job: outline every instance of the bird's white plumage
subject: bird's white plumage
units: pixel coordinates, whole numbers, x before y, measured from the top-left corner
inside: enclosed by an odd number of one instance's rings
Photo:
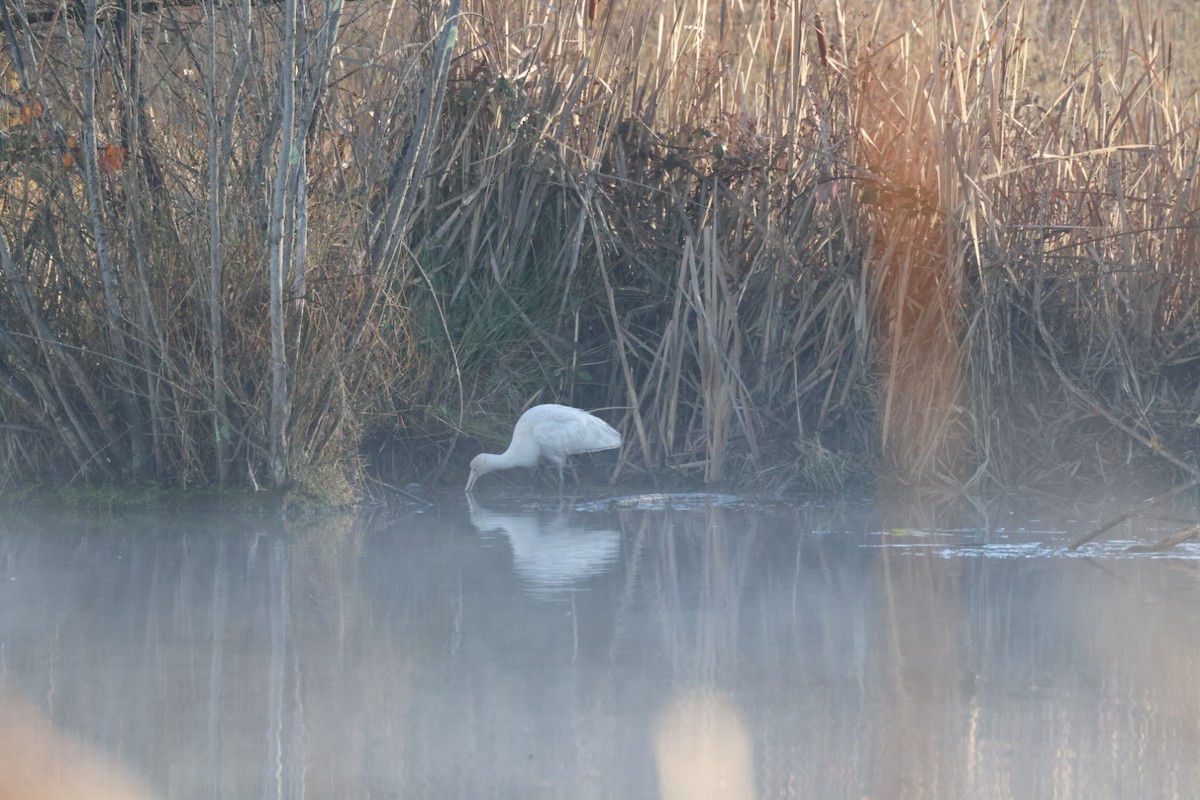
[[[618,448],[622,442],[621,435],[612,427],[596,416],[572,407],[555,404],[544,404],[530,408],[522,414],[515,425],[509,448],[502,454],[480,454],[473,459],[466,488],[469,492],[479,477],[490,472],[515,467],[533,467],[541,460],[547,460],[558,468],[560,488],[562,481],[562,469],[569,455]]]

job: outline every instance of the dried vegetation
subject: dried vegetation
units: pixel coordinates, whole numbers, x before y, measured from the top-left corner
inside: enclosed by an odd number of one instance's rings
[[[834,489],[878,475],[982,490],[1100,478],[1134,460],[1191,469],[1198,417],[1197,134],[1195,12],[1148,0],[1128,7],[1088,0],[1069,8],[1023,2],[842,3],[464,2],[449,40],[444,4],[285,3],[164,7],[151,16],[103,6],[72,19],[15,4],[6,39],[8,120],[0,164],[0,472],[8,480],[155,480],[173,485],[246,484],[284,488],[335,465],[375,467],[397,479],[456,480],[480,441],[492,444],[526,404],[552,400],[597,409],[625,432],[621,479]]]

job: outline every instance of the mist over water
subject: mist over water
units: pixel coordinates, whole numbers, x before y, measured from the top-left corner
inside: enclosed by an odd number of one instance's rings
[[[890,502],[765,509],[654,497],[563,504],[502,497],[448,495],[424,512],[288,523],[229,517],[89,521],[67,516],[11,516],[0,522],[0,742],[37,741],[47,756],[18,794],[2,781],[17,773],[12,749],[0,747],[0,797],[58,797],[69,780],[84,780],[101,797],[809,798],[1200,797],[1200,694],[1200,548],[1185,545],[1166,554],[1130,554],[1124,545],[1161,536],[1131,524],[1076,552],[1065,549],[1102,512],[927,513]]]

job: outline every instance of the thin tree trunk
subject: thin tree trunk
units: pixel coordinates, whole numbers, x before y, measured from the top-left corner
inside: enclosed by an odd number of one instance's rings
[[[216,8],[215,0],[206,3],[208,43],[208,69],[209,79],[206,109],[209,139],[209,198],[208,207],[209,229],[208,298],[208,316],[211,357],[212,401],[212,428],[217,483],[223,485],[227,481],[230,429],[226,408],[227,398],[224,351],[224,336],[222,306],[222,275],[221,214],[223,147],[224,128],[220,124],[217,105]],[[226,101],[236,106],[236,95],[241,85],[234,85],[235,96]]]
[[[157,223],[169,217],[172,200],[163,189],[164,182],[149,132],[152,128],[146,109],[146,99],[141,91],[141,69],[143,48],[141,19],[127,5],[116,9],[114,16],[112,54],[117,66],[111,72],[124,105],[120,140],[128,152],[119,173],[126,193],[124,210],[127,273],[125,284],[131,290],[128,300],[136,319],[136,334],[130,348],[131,357],[135,350],[142,358],[138,370],[129,375],[135,386],[145,386],[144,408],[146,432],[139,435],[145,442],[147,468],[157,470],[166,466],[167,457],[162,448],[165,427],[171,427],[172,414],[167,381],[163,381],[164,361],[169,357],[170,345],[160,319],[151,285],[155,255],[152,231],[165,229]]]
[[[268,422],[268,447],[272,483],[277,490],[286,489],[290,481],[288,426],[291,410],[290,384],[286,341],[286,319],[284,305],[285,255],[291,249],[284,237],[290,226],[285,222],[294,216],[295,195],[289,181],[292,159],[302,157],[302,150],[297,144],[295,102],[297,14],[297,0],[284,0],[283,39],[280,54],[278,79],[281,109],[276,167],[268,232],[269,255],[268,259],[269,307],[271,351],[270,360],[271,398]]]
[[[87,16],[83,66],[83,102],[82,137],[84,188],[94,241],[95,256],[100,275],[110,353],[115,374],[121,376],[117,389],[121,414],[129,436],[130,467],[134,475],[143,475],[147,467],[147,450],[140,412],[138,407],[125,333],[118,278],[108,244],[108,232],[105,224],[98,158],[98,141],[96,127],[96,85],[99,72],[99,38],[96,0],[87,0],[86,9]],[[107,444],[108,455],[121,453],[121,442],[117,440]]]

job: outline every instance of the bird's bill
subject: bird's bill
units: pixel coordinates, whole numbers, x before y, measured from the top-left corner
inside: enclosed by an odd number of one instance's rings
[[[465,491],[469,493],[472,489],[475,482],[477,478],[477,474],[475,470],[471,470],[465,487]]]

